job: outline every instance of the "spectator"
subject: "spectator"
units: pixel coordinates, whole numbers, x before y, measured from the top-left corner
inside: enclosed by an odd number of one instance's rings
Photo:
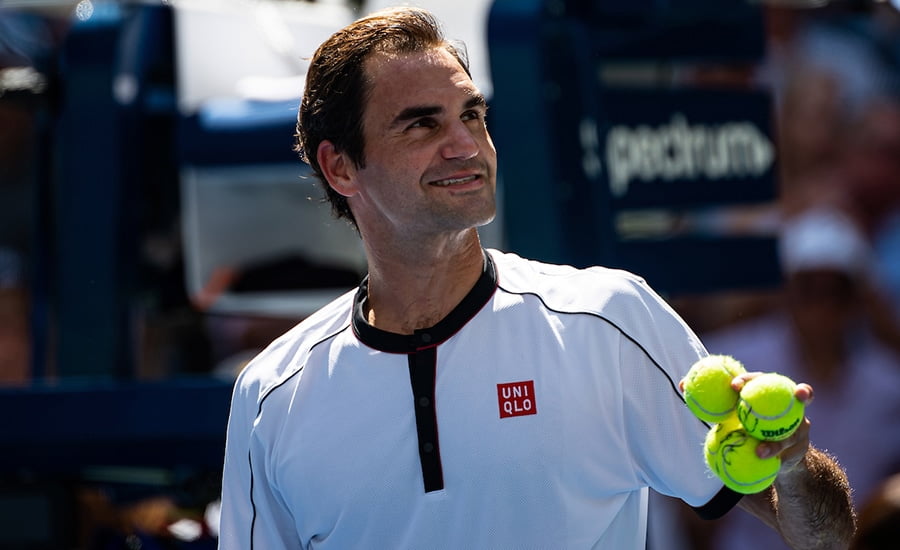
[[[838,456],[847,473],[857,503],[867,500],[874,492],[877,485],[900,461],[900,437],[890,431],[900,424],[900,358],[874,334],[862,302],[863,293],[867,292],[872,256],[865,236],[847,215],[830,208],[810,210],[787,222],[782,235],[782,261],[786,276],[783,307],[771,314],[706,335],[704,339],[711,353],[727,353],[745,363],[748,370],[777,371],[798,380],[808,380],[816,389],[817,424],[810,434],[813,444]],[[756,520],[739,511],[725,517],[715,532],[713,548],[735,550],[754,548],[781,549],[786,547],[782,541],[765,533],[749,539],[746,534],[759,529]]]

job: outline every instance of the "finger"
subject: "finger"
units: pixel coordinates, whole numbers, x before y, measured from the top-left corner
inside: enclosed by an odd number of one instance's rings
[[[810,424],[809,419],[805,418],[797,429],[789,438],[781,441],[764,441],[759,444],[756,449],[757,455],[761,458],[768,458],[774,456],[780,456],[784,466],[789,468],[799,462],[805,454],[810,444],[809,438]]]
[[[805,404],[811,403],[814,397],[813,387],[808,384],[804,383],[799,383],[796,387],[794,396]]]
[[[745,372],[740,374],[733,378],[731,382],[731,386],[735,391],[740,392],[746,383],[754,378],[764,373],[758,371],[754,371],[752,372]]]

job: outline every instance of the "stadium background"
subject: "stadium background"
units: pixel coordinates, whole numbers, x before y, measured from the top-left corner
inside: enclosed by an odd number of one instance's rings
[[[393,2],[374,1],[182,0],[140,2],[17,0],[0,3],[0,411],[0,549],[214,547],[216,503],[231,382],[241,367],[261,346],[335,295],[353,286],[366,269],[354,231],[330,218],[315,186],[290,146],[307,57],[321,40],[348,21]],[[433,9],[450,36],[467,42],[474,78],[491,102],[489,125],[499,151],[501,208],[497,220],[483,231],[484,243],[544,260],[623,267],[644,275],[700,333],[714,331],[764,314],[780,304],[784,270],[778,240],[786,219],[815,206],[841,204],[875,250],[886,312],[883,333],[896,346],[892,323],[898,292],[894,217],[900,208],[900,18],[891,2],[791,0],[763,4],[741,0],[459,0],[408,2]],[[706,538],[665,506],[655,530],[698,543]],[[834,161],[852,153],[877,174],[834,183]]]

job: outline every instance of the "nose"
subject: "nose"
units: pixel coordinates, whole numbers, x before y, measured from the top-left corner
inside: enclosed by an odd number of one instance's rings
[[[450,125],[447,130],[446,140],[442,148],[442,154],[445,159],[469,159],[478,155],[479,151],[479,144],[471,128],[463,121],[459,120]]]

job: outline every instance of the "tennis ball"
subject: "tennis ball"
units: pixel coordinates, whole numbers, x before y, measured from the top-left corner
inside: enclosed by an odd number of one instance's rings
[[[683,389],[686,403],[690,410],[699,418],[708,422],[714,423],[723,421],[734,413],[738,399],[738,393],[731,388],[731,382],[734,377],[746,371],[743,365],[733,357],[722,355],[711,355],[696,361],[685,377]]]
[[[704,448],[706,462],[709,469],[719,477],[727,487],[741,494],[754,494],[762,491],[773,483],[781,466],[781,460],[778,456],[762,459],[757,456],[756,449],[761,442],[750,435],[736,418],[732,417],[724,422],[713,426],[709,431],[706,438]]]
[[[804,417],[804,404],[794,396],[796,385],[790,378],[777,373],[765,373],[748,381],[741,390],[737,407],[738,417],[748,432],[757,439],[773,441],[779,441],[787,438],[797,429]]]

